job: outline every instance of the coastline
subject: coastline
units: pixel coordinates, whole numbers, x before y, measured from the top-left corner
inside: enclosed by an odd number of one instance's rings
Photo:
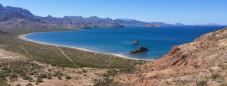
[[[22,40],[31,42],[45,45],[57,46],[62,47],[71,48],[80,50],[90,52],[96,53],[100,53],[101,52],[97,52],[83,48],[69,46],[65,46],[52,44],[41,42],[28,39],[24,36],[31,34],[32,34],[34,33],[30,33],[26,34],[22,34],[17,37]],[[139,59],[128,57],[122,54],[110,54],[108,55],[112,55],[124,58],[128,59],[139,60],[148,60],[148,59]],[[105,54],[107,53],[103,53],[101,54]],[[152,59],[149,59],[149,61],[150,60]]]

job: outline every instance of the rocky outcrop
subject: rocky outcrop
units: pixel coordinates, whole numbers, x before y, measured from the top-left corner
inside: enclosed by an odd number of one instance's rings
[[[146,48],[148,47],[142,46],[144,47],[140,47],[136,50],[131,51],[130,54],[133,54],[143,52],[150,51]]]

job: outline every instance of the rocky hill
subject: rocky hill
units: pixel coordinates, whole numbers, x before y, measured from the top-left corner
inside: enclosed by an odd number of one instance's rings
[[[220,30],[203,35],[200,37],[194,40],[193,42],[177,46],[172,47],[168,54],[151,62],[149,62],[141,66],[137,66],[136,68],[137,72],[130,74],[121,74],[113,78],[117,82],[121,82],[129,85],[138,86],[168,86],[166,85],[177,86],[175,85],[181,86],[186,85],[193,86],[197,85],[198,86],[206,86],[204,85],[213,86],[226,86],[227,84],[226,76],[227,68],[227,28]]]

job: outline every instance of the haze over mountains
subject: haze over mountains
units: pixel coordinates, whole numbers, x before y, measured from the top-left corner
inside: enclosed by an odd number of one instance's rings
[[[107,18],[100,18],[96,16],[92,16],[87,18],[85,18],[81,16],[65,16],[62,18],[57,17],[53,17],[50,15],[49,15],[46,17],[37,16],[31,13],[29,10],[17,7],[5,6],[7,7],[5,7],[0,4],[0,27],[3,28],[48,28],[52,29],[57,28],[67,28],[71,29],[88,28],[95,28],[114,27],[133,26],[143,26],[147,27],[166,26],[173,26],[173,24],[167,24],[163,22],[142,22],[137,20],[129,19],[120,19],[120,18],[113,20],[115,19]],[[178,23],[175,25],[180,26],[185,25],[183,24]]]
[[[29,10],[17,7],[5,6],[7,7],[5,7],[0,4],[0,27],[5,28],[70,28],[74,29],[83,28],[95,28],[114,27],[133,26],[142,26],[151,25],[149,26],[158,25],[164,26],[173,25],[171,24],[166,24],[163,22],[142,22],[137,20],[129,19],[118,19],[114,20],[110,18],[100,18],[96,16],[92,16],[87,18],[85,18],[81,16],[65,16],[62,18],[57,17],[53,17],[50,15],[49,15],[46,17],[37,16],[31,13]]]
[[[1,5],[0,6],[0,27],[9,28],[76,28],[74,29],[81,28],[87,28],[106,27],[122,27],[122,25],[120,25],[114,22],[112,19],[108,18],[101,18],[95,17],[93,16],[88,18],[76,17],[69,17],[65,16],[64,18],[58,18],[50,16],[44,17],[37,16],[32,14],[31,12],[27,10],[22,8],[12,7],[8,6],[4,7]]]

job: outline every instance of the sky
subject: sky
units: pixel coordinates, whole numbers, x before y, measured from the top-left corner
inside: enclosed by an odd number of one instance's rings
[[[106,18],[108,17],[114,19],[119,18],[123,18],[134,19],[146,22],[163,22],[173,24],[177,23],[181,23],[189,25],[196,24],[204,24],[215,23],[223,25],[227,25],[227,0],[0,0],[0,4],[4,6],[20,7],[28,10],[35,15],[41,16],[45,16],[50,15],[54,17],[73,16],[80,16],[84,17],[97,16],[102,18]]]

